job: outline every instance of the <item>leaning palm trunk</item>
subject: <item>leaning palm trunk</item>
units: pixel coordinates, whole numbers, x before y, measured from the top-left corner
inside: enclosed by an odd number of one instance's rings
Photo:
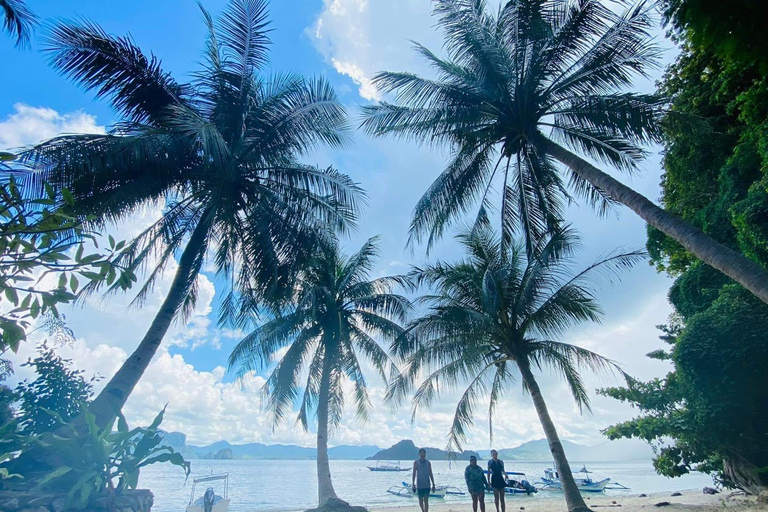
[[[181,307],[188,293],[190,284],[196,279],[200,266],[200,260],[206,249],[209,225],[203,216],[194,230],[181,256],[178,268],[167,296],[139,345],[89,406],[89,410],[96,416],[97,425],[104,426],[120,411],[152,360],[178,311]]]
[[[702,261],[725,274],[743,286],[764,302],[768,303],[768,270],[736,251],[718,242],[691,224],[657,206],[644,196],[626,186],[560,145],[547,140],[543,144],[547,153],[612,198],[628,207],[649,224],[671,237]]]
[[[526,364],[518,362],[523,381],[530,394],[535,406],[541,424],[543,428],[561,481],[564,494],[569,512],[584,512],[589,510],[578,489],[573,476],[563,447],[549,413],[539,387],[530,369]]]
[[[318,395],[317,416],[318,425],[317,428],[317,466],[318,488],[318,508],[322,507],[332,500],[338,500],[332,482],[328,454],[328,411],[329,407],[330,367],[331,358],[327,356],[325,362]]]

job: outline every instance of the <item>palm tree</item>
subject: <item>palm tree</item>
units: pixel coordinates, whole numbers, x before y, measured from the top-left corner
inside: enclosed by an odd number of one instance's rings
[[[0,0],[0,10],[4,16],[3,23],[4,30],[16,38],[16,46],[25,46],[29,45],[31,33],[37,23],[37,18],[32,11],[28,8],[23,0]]]
[[[579,407],[589,408],[589,398],[579,372],[582,368],[594,371],[621,371],[615,363],[586,349],[557,340],[569,327],[580,322],[601,320],[601,311],[589,280],[596,272],[613,275],[643,258],[643,252],[615,253],[576,273],[571,272],[571,259],[577,240],[569,229],[541,241],[527,255],[523,244],[504,244],[486,224],[458,236],[468,256],[459,263],[438,263],[413,270],[410,275],[414,287],[429,286],[435,293],[421,297],[420,302],[428,308],[426,313],[409,324],[406,333],[392,347],[393,354],[404,359],[403,373],[391,385],[387,397],[392,400],[403,399],[420,376],[426,375],[416,390],[412,401],[414,418],[420,408],[429,406],[443,392],[469,381],[458,403],[449,433],[449,449],[461,449],[467,427],[473,423],[473,411],[483,396],[489,396],[489,420],[492,441],[492,419],[497,402],[511,387],[517,375],[521,377],[523,390],[530,394],[561,478],[568,508],[571,512],[588,510],[576,486],[563,448],[534,374],[547,367],[564,379]]]
[[[26,151],[23,159],[39,170],[38,177],[69,190],[80,214],[101,224],[124,221],[146,206],[165,205],[162,217],[127,245],[124,261],[133,268],[152,264],[147,280],[134,301],[139,305],[175,254],[181,252],[176,273],[166,298],[142,341],[89,407],[102,426],[122,407],[149,364],[173,320],[189,312],[196,302],[198,273],[208,252],[220,280],[229,284],[222,302],[221,321],[238,321],[237,297],[242,294],[253,300],[264,300],[289,286],[294,266],[304,261],[322,230],[345,231],[352,223],[361,191],[348,177],[330,169],[321,169],[300,163],[299,157],[322,143],[336,148],[346,142],[347,116],[331,87],[323,80],[290,75],[259,76],[258,72],[267,60],[269,39],[266,6],[264,0],[232,0],[216,23],[203,9],[208,35],[204,65],[191,84],[181,85],[161,68],[155,56],[145,56],[129,37],[113,38],[91,22],[58,24],[49,36],[47,52],[55,69],[104,98],[126,119],[110,134],[60,136]]]
[[[288,310],[254,330],[235,347],[229,359],[230,368],[239,367],[239,377],[271,366],[274,354],[282,348],[288,348],[269,374],[263,390],[276,427],[292,411],[295,403],[300,400],[297,422],[308,430],[310,413],[314,409],[317,419],[317,452],[318,508],[345,508],[349,505],[338,498],[333,488],[328,458],[328,430],[337,426],[341,418],[345,399],[344,384],[349,380],[356,414],[364,420],[368,417],[370,406],[366,381],[360,363],[361,355],[386,381],[398,372],[386,351],[370,336],[375,333],[392,341],[403,333],[402,323],[406,321],[411,305],[405,297],[392,293],[392,288],[401,281],[392,277],[372,279],[368,277],[377,255],[376,239],[369,239],[356,254],[346,258],[341,254],[336,243],[324,244],[298,280],[292,305]],[[306,382],[301,384],[302,377],[306,372]]]
[[[429,248],[457,216],[480,202],[482,211],[491,207],[494,192],[500,196],[500,212],[505,243],[521,228],[530,246],[561,223],[564,205],[571,200],[569,189],[602,211],[615,202],[626,205],[648,223],[673,238],[701,260],[729,276],[768,303],[768,270],[661,208],[571,151],[624,170],[633,171],[645,154],[643,145],[661,138],[659,121],[664,101],[656,96],[621,92],[632,84],[632,79],[656,65],[660,51],[648,32],[653,23],[644,1],[620,14],[615,14],[600,0],[507,0],[495,15],[488,13],[484,0],[435,0],[436,23],[445,32],[446,59],[417,44],[416,49],[438,74],[434,80],[409,73],[383,72],[373,81],[383,92],[396,92],[396,104],[385,103],[364,107],[364,128],[373,135],[390,134],[422,142],[450,144],[454,156],[417,205],[410,230],[412,242],[427,236]],[[554,162],[566,166],[562,174]]]

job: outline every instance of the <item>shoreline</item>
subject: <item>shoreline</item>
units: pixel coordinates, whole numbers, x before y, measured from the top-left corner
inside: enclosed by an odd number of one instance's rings
[[[741,512],[768,512],[768,503],[757,503],[757,497],[737,494],[727,490],[714,495],[703,494],[701,490],[681,490],[679,496],[672,496],[673,492],[664,492],[628,495],[609,495],[585,496],[586,504],[597,512],[606,509],[618,509],[622,512],[650,512],[658,510],[665,512],[715,512],[725,508]],[[509,497],[506,501],[506,512],[566,512],[564,500],[555,498],[518,500]],[[431,499],[429,505],[430,512],[472,512],[471,500],[446,502],[436,499]],[[400,506],[380,506],[368,507],[369,512],[421,512],[416,501]],[[485,496],[486,512],[496,512],[492,497]],[[667,505],[656,506],[666,501]]]

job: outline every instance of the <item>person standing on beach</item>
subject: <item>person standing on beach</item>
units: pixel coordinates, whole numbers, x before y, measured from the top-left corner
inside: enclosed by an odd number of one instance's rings
[[[477,465],[477,460],[474,455],[469,458],[470,464],[466,467],[464,476],[468,491],[472,498],[472,502],[473,512],[477,512],[479,502],[481,512],[485,512],[485,504],[484,499],[486,484],[485,476],[481,467]]]
[[[498,452],[495,450],[491,450],[491,458],[488,462],[488,476],[487,474],[488,483],[493,490],[494,496],[494,500],[496,508],[496,512],[505,512],[505,498],[506,476],[503,460],[498,459]]]
[[[417,493],[420,507],[422,512],[428,512],[428,502],[430,492],[435,492],[435,483],[430,462],[426,458],[426,450],[422,447],[419,451],[419,458],[414,461],[412,475],[412,484],[413,490]]]

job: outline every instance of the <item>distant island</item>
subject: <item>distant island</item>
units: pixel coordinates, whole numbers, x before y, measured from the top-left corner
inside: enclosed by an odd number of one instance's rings
[[[391,447],[380,451],[367,458],[367,460],[415,460],[418,456],[419,447],[416,446],[412,440],[402,440]],[[461,460],[467,460],[473,455],[480,458],[479,454],[474,451],[466,451],[453,453],[453,457],[449,457],[449,453],[441,449],[430,447],[424,447],[427,452],[427,458],[431,460],[448,460],[451,458]]]
[[[183,454],[188,459],[243,460],[316,460],[316,448],[280,444],[268,445],[260,443],[232,444],[226,441],[219,441],[208,445],[200,446],[186,444],[186,434],[178,432],[164,432],[164,444]],[[573,465],[591,461],[650,460],[653,455],[649,446],[638,440],[623,440],[619,441],[605,441],[595,446],[588,446],[563,440],[564,449]],[[418,456],[419,446],[411,440],[401,440],[385,450],[375,445],[354,446],[342,445],[329,448],[329,458],[333,460],[415,460]],[[499,457],[503,460],[532,460],[551,461],[547,440],[541,439],[524,443],[514,448],[499,448]],[[468,460],[471,455],[475,455],[480,460],[490,458],[490,450],[466,450],[453,455],[459,460]],[[442,449],[425,446],[430,460],[449,460],[448,453]]]

